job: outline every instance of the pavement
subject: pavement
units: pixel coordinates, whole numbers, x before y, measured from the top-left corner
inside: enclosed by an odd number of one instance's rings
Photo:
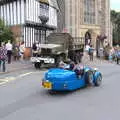
[[[22,60],[20,61],[12,61],[11,64],[6,64],[6,72],[0,72],[0,74],[6,74],[12,72],[18,71],[24,69],[28,69],[34,66],[32,64],[29,60]]]
[[[112,63],[107,60],[101,59],[100,59],[94,56],[94,57],[93,61],[90,61],[89,55],[85,54],[84,55],[82,59],[82,64],[87,65],[91,67],[100,66],[103,64],[110,64]]]
[[[18,61],[12,61],[11,64],[6,64],[6,72],[0,72],[0,76],[1,74],[5,74],[9,73],[14,72],[25,69],[34,68],[32,62],[31,64],[30,60],[22,60]],[[92,61],[90,61],[89,56],[89,54],[88,56],[85,52],[84,55],[82,59],[82,63],[83,65],[87,65],[91,67],[95,67],[99,65],[100,66],[103,64],[111,64],[109,61],[105,60],[101,59],[103,60],[96,58],[94,55],[94,60]]]

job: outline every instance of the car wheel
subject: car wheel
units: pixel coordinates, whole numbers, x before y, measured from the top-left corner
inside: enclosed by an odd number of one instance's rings
[[[103,76],[99,75],[96,80],[95,82],[95,86],[100,86],[102,82],[102,77]]]
[[[87,74],[87,78],[86,83],[89,85],[93,85],[93,78],[94,80],[93,76],[93,72],[92,71],[88,71]]]

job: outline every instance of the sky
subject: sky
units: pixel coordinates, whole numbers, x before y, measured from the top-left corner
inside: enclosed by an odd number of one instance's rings
[[[113,9],[117,11],[120,11],[120,0],[110,0],[111,4],[110,2],[111,6],[111,9]]]

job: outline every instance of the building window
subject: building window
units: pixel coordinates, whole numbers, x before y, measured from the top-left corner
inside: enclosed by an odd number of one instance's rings
[[[95,24],[95,0],[84,0],[84,23],[87,24]]]

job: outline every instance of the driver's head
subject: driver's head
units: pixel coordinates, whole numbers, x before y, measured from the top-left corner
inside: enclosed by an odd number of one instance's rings
[[[65,66],[65,64],[62,60],[59,64],[59,68],[64,68]]]
[[[70,64],[70,70],[73,70],[75,66],[75,64],[76,63],[72,62]]]

